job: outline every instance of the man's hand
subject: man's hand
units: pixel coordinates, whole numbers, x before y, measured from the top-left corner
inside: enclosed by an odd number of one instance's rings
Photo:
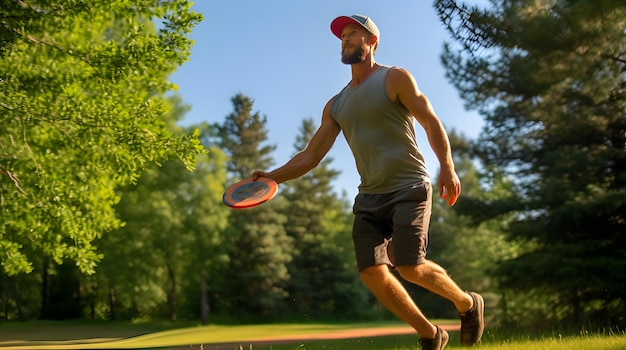
[[[263,177],[269,178],[269,174],[263,171],[257,170],[253,172],[251,178],[252,176],[252,180],[256,181],[258,178]]]
[[[454,169],[448,169],[442,168],[442,169],[438,178],[439,197],[443,199],[447,202],[449,206],[453,206],[456,202],[461,192],[461,186],[460,181]]]

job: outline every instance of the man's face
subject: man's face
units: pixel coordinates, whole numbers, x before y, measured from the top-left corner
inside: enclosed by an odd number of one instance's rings
[[[342,38],[342,46],[341,59],[342,63],[352,65],[361,62],[366,58],[369,48],[367,42],[371,34],[361,27],[355,24],[348,24],[343,28],[341,36]]]

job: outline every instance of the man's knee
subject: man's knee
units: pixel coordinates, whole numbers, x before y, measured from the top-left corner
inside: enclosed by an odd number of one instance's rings
[[[389,268],[385,265],[374,265],[376,266],[371,266],[364,269],[360,271],[360,275],[361,279],[365,284],[366,286],[370,287],[377,284],[382,282],[386,277],[389,273]]]
[[[409,281],[418,280],[424,277],[424,267],[423,269],[424,264],[418,264],[414,265],[396,266],[396,270],[402,278]]]
[[[425,263],[421,264],[402,266],[396,266],[396,269],[402,278],[410,282],[421,285],[421,281],[425,279],[431,279],[433,276],[442,274],[447,275],[447,271],[440,266],[428,260]]]

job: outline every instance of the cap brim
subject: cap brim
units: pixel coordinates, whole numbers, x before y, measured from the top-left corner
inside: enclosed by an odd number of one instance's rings
[[[363,25],[356,20],[348,16],[341,16],[336,18],[331,22],[330,28],[332,33],[338,38],[341,39],[341,37],[342,31],[345,26],[349,24],[356,24],[361,26]]]

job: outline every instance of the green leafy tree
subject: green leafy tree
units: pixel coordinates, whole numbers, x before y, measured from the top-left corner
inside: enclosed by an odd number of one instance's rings
[[[218,149],[211,149],[210,155],[199,155],[195,172],[188,172],[182,163],[175,161],[168,161],[161,166],[146,172],[138,181],[138,185],[125,188],[118,209],[121,218],[125,223],[124,227],[112,232],[100,243],[105,256],[97,270],[98,317],[126,319],[132,317],[165,317],[176,321],[182,303],[185,315],[194,314],[188,310],[193,307],[199,310],[200,294],[190,295],[189,289],[200,290],[192,283],[199,283],[202,276],[209,276],[211,269],[215,270],[225,258],[221,254],[221,233],[226,223],[225,209],[220,202],[221,189],[225,181],[224,156]],[[114,294],[115,300],[109,299]]]
[[[288,202],[285,212],[287,219],[285,226],[288,236],[293,238],[293,259],[288,265],[290,278],[287,290],[289,294],[288,299],[295,316],[316,319],[326,317],[339,318],[354,318],[360,315],[368,295],[356,272],[351,237],[351,213],[345,200],[340,200],[333,191],[332,183],[340,173],[331,168],[332,158],[325,158],[317,167],[301,177],[286,183],[282,195]],[[303,119],[294,147],[298,151],[304,149],[315,132],[316,128],[313,119]]]
[[[282,199],[278,198],[268,203],[254,208],[231,211],[226,235],[232,240],[226,284],[216,297],[223,314],[227,312],[235,318],[266,317],[273,315],[280,315],[284,310],[285,286],[289,278],[286,265],[291,259],[291,242],[284,229],[285,217],[281,212],[284,205]],[[219,140],[219,144],[229,157],[227,168],[230,175],[229,180],[233,182],[250,177],[254,169],[268,169],[272,163],[271,152],[276,147],[262,144],[267,141],[266,117],[261,117],[258,112],[252,113],[253,101],[241,93],[232,98],[234,112],[227,116],[223,124],[217,125]]]
[[[474,148],[485,164],[499,167],[507,177],[515,179],[513,195],[507,200],[485,202],[486,213],[494,217],[503,213],[515,214],[508,226],[510,239],[524,242],[524,248],[499,266],[498,272],[503,286],[522,293],[545,308],[538,318],[572,322],[576,324],[609,325],[624,324],[626,312],[626,159],[626,9],[622,1],[573,0],[539,1],[494,1],[489,9],[467,6],[456,1],[439,0],[434,4],[456,43],[447,46],[442,58],[448,75],[470,107],[478,110],[485,116],[486,126]]]
[[[188,59],[191,42],[186,36],[202,16],[192,11],[187,0],[159,1],[126,1],[78,0],[68,4],[46,0],[18,1],[3,0],[0,24],[0,183],[0,263],[8,275],[33,272],[36,257],[45,256],[57,264],[70,260],[84,273],[91,273],[102,256],[93,244],[96,239],[121,225],[113,208],[119,199],[115,191],[116,187],[134,182],[149,164],[160,163],[173,157],[181,159],[187,168],[192,168],[197,154],[205,151],[195,135],[172,135],[161,118],[170,108],[163,96],[174,88],[166,77]],[[157,30],[153,21],[160,22]]]
[[[197,286],[218,272],[225,259],[222,232],[226,226],[227,210],[220,201],[226,179],[225,155],[222,151],[207,143],[208,154],[197,155],[194,172],[188,171],[183,163],[177,160],[170,160],[145,172],[135,185],[126,186],[120,193],[121,200],[116,209],[125,226],[104,237],[101,243],[104,257],[94,283],[97,302],[98,317],[109,318],[166,317],[172,320],[178,319],[181,307],[184,317],[200,315],[200,290]],[[188,108],[176,94],[167,98],[173,108],[163,119],[174,134],[182,134],[186,132],[175,124],[182,119]],[[213,132],[207,124],[190,127],[201,131],[200,136],[203,141]]]
[[[223,205],[221,199],[227,181],[226,172],[227,158],[223,151],[213,145],[203,142],[209,150],[208,156],[201,156],[194,171],[194,176],[189,177],[182,187],[182,192],[187,199],[187,214],[184,221],[185,228],[193,237],[192,244],[186,251],[187,269],[183,276],[181,288],[184,292],[184,297],[181,301],[187,310],[185,315],[195,318],[199,316],[203,324],[208,324],[211,309],[216,291],[220,290],[225,281],[224,277],[228,261],[228,252],[232,242],[225,233],[228,223],[229,209]],[[207,125],[201,125],[202,139],[206,139],[206,135],[214,131]]]

